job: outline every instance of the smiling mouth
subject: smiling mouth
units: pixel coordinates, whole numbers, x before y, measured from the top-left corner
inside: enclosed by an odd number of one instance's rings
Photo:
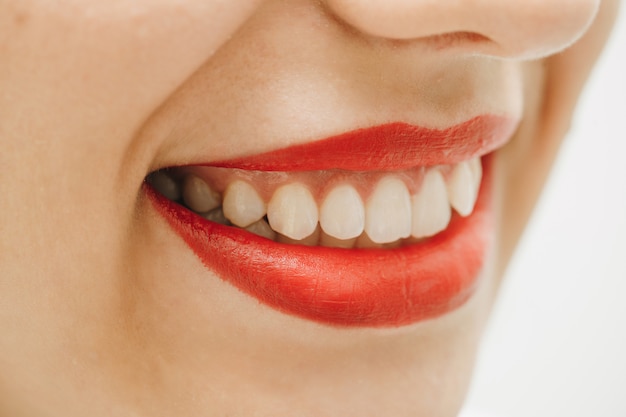
[[[478,117],[444,130],[427,129],[399,123],[358,130],[309,144],[294,146],[250,157],[160,170],[149,175],[144,188],[157,210],[209,270],[246,293],[282,312],[329,325],[341,326],[390,327],[405,325],[440,316],[461,306],[475,291],[489,245],[494,233],[490,201],[491,183],[490,153],[510,139],[516,123],[509,118],[488,115]]]

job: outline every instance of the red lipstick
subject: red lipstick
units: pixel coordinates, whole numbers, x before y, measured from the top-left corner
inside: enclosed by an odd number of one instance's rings
[[[484,155],[502,146],[511,136],[517,125],[516,119],[492,115],[485,115],[473,118],[463,123],[444,129],[431,129],[399,122],[356,130],[311,143],[302,144],[252,156],[210,163],[211,166],[264,171],[305,171],[335,169],[354,171],[398,170],[422,166],[429,166],[441,164],[454,164],[477,156]]]
[[[474,292],[493,235],[490,157],[483,160],[484,175],[474,212],[466,218],[455,215],[446,230],[424,242],[394,249],[345,249],[281,244],[252,234],[244,230],[211,222],[160,195],[146,183],[144,189],[157,210],[209,270],[249,295],[282,312],[329,325],[357,327],[393,327],[411,324],[447,313],[461,306]],[[423,164],[450,164],[489,152],[509,139],[516,124],[510,119],[494,116],[482,116],[448,129],[436,130],[394,124],[359,130],[306,145],[299,145],[255,156],[209,164],[214,166],[286,171],[334,168],[349,170],[377,170],[404,167],[418,160]],[[388,132],[392,127],[403,134],[382,137],[380,132]],[[418,135],[411,142],[407,129]],[[343,156],[332,160],[327,159],[335,152]],[[405,159],[399,150],[402,146],[406,150]],[[355,144],[350,154],[350,142]]]

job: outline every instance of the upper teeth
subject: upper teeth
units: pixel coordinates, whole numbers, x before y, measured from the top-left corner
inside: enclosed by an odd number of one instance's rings
[[[222,205],[225,216],[234,224],[241,227],[246,227],[262,219],[265,215],[267,211],[266,205],[257,192],[249,183],[241,180],[236,180],[229,184],[225,191]]]
[[[376,185],[372,194],[369,198],[366,204],[366,212],[365,231],[372,241],[376,243],[387,243],[408,237],[411,233],[411,206],[410,195],[406,186],[403,181],[392,176],[388,176],[381,179]]]
[[[342,247],[368,247],[386,245],[408,237],[421,238],[432,236],[446,228],[451,218],[451,206],[462,216],[468,216],[473,211],[482,177],[481,159],[476,158],[452,166],[434,167],[396,174],[377,175],[368,193],[362,178],[371,174],[362,173],[338,182],[324,193],[324,183],[318,191],[299,175],[281,175],[259,172],[260,181],[235,170],[221,171],[220,178],[204,180],[205,174],[188,174],[182,184],[182,199],[187,207],[214,221],[234,224],[256,234],[279,241]],[[153,186],[169,198],[179,195],[167,173],[159,170],[150,177]],[[329,174],[317,182],[327,183],[333,174]]]
[[[281,186],[274,193],[268,205],[267,216],[271,227],[276,231],[294,240],[300,240],[312,235],[316,228],[319,218],[317,205],[311,193],[307,187],[299,183],[293,183]],[[225,211],[226,218],[237,214],[229,213]]]
[[[451,215],[451,209],[448,194],[443,176],[438,170],[429,170],[425,175],[420,192],[416,194],[412,197],[412,225],[411,234],[413,237],[420,238],[433,235],[445,229],[450,221]]]
[[[480,161],[473,160],[460,163],[455,166],[448,181],[448,194],[451,206],[461,215],[464,216],[471,214],[477,197],[479,187],[482,176],[482,170]]]
[[[342,184],[335,187],[327,194],[322,203],[320,209],[320,225],[322,229],[327,235],[343,240],[354,238],[358,237],[364,230],[365,222],[365,208],[362,198],[354,187],[348,184]]]
[[[210,188],[207,183],[200,178],[194,175],[188,175],[185,179],[183,185],[182,196],[185,203],[189,208],[197,212],[207,212],[221,206],[221,198],[220,194]]]

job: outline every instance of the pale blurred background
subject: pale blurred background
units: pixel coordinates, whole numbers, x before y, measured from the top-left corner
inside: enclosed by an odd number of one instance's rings
[[[507,276],[486,335],[467,409],[484,417],[626,417],[626,76],[626,4],[623,4],[614,34],[587,87],[579,106],[575,123]]]

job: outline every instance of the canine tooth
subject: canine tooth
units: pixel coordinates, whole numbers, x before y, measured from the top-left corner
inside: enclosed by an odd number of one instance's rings
[[[210,211],[202,214],[202,218],[203,217],[208,220],[224,225],[231,225],[230,221],[225,217],[222,209],[221,208],[217,208],[215,209]]]
[[[343,239],[339,239],[333,236],[327,234],[322,231],[320,235],[319,241],[319,245],[327,247],[340,248],[352,248],[356,245],[357,238]]]
[[[183,185],[182,195],[184,203],[192,210],[199,213],[203,213],[213,210],[221,205],[221,198],[220,194],[210,188],[206,182],[200,178],[192,174],[185,177]]]
[[[149,181],[156,191],[157,191],[168,199],[174,201],[181,199],[181,192],[180,187],[176,181],[168,174],[162,171],[158,171],[153,173],[149,177]]]
[[[293,239],[283,235],[278,234],[276,240],[280,243],[285,243],[297,245],[314,246],[318,245],[320,233],[320,229],[321,228],[317,227],[312,234],[302,239]]]
[[[447,184],[448,196],[450,201],[450,205],[462,216],[468,216],[473,210],[477,197],[480,184],[481,174],[475,162],[465,161],[456,165],[453,169]],[[481,163],[478,160],[478,165]]]
[[[226,189],[224,194],[222,206],[226,217],[234,224],[240,227],[246,227],[258,221],[264,217],[266,213],[266,205],[255,189],[248,182],[237,180],[229,184]]]
[[[345,184],[336,187],[331,190],[325,198],[320,208],[320,224],[323,231],[327,234],[341,240],[355,238],[363,232],[365,220],[365,211],[363,201],[355,188],[350,185]]]
[[[311,193],[305,185],[298,183],[294,183],[280,186],[274,193],[268,205],[267,214],[272,229],[285,236],[295,240],[301,240],[310,235],[315,231],[318,221],[318,209],[315,201]]]
[[[269,224],[265,220],[261,219],[261,220],[251,224],[244,229],[248,231],[259,236],[264,237],[270,240],[275,240],[277,235],[275,231],[270,228]]]
[[[482,179],[482,165],[480,157],[470,160],[470,168],[473,174],[474,184],[476,195],[478,195]]]
[[[424,178],[420,191],[412,197],[412,230],[411,235],[416,238],[419,238],[431,236],[445,229],[450,221],[451,215],[451,210],[446,188],[446,184],[441,173],[437,170],[428,170]]]
[[[411,234],[411,204],[409,192],[404,182],[397,178],[391,177],[385,177],[379,181],[365,206],[365,231],[374,243],[389,243],[407,237]]]

